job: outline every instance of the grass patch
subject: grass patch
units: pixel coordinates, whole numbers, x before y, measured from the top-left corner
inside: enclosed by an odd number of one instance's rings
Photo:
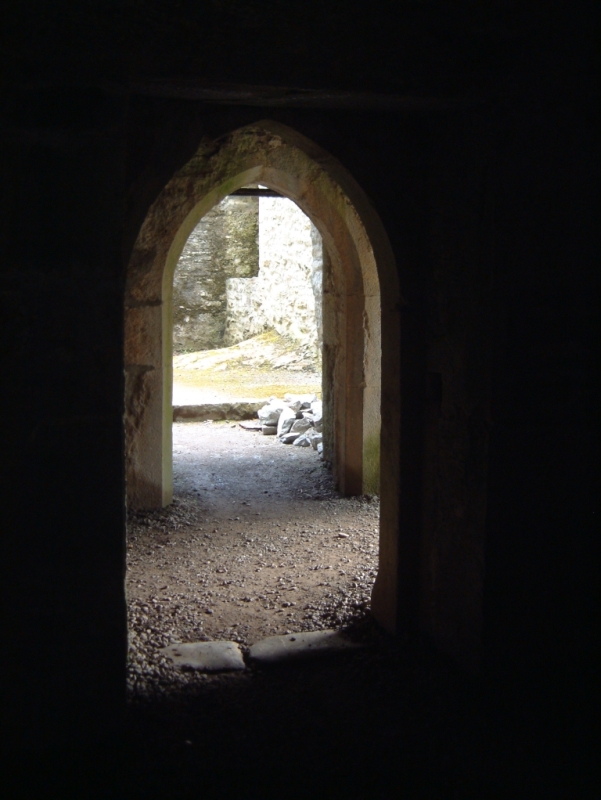
[[[174,383],[183,386],[217,392],[236,399],[262,399],[273,395],[281,397],[287,393],[301,394],[314,393],[321,397],[321,374],[320,367],[311,349],[269,330],[253,338],[227,348],[189,353],[174,356]]]

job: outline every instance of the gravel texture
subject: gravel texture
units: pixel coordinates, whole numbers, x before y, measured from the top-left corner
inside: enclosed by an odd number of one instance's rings
[[[580,789],[558,794],[560,775],[553,772],[543,747],[514,720],[502,695],[463,673],[424,643],[386,636],[370,619],[369,600],[377,558],[378,502],[366,499],[342,499],[334,492],[330,474],[311,448],[286,447],[273,438],[224,423],[183,423],[174,425],[175,504],[156,513],[132,515],[129,522],[127,583],[130,633],[128,703],[125,752],[95,754],[92,767],[75,755],[63,769],[76,789],[61,796],[119,798],[268,800],[272,798],[386,800],[401,798],[444,799],[587,796]],[[170,643],[229,639],[239,642],[243,650],[268,635],[342,627],[368,646],[345,653],[304,662],[266,666],[250,663],[247,670],[209,674],[177,668],[161,656],[160,648]]]
[[[343,627],[359,628],[369,612],[370,593],[377,567],[379,504],[376,498],[340,498],[334,490],[330,473],[312,448],[294,448],[232,423],[178,423],[174,425],[174,472],[175,496],[173,505],[158,512],[131,514],[128,527],[127,591],[129,614],[128,689],[133,694],[160,691],[176,685],[206,680],[206,676],[176,667],[160,651],[168,644],[225,639],[238,642],[244,649],[269,635]]]

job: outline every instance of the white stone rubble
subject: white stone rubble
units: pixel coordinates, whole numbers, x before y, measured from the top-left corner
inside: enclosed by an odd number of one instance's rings
[[[289,407],[285,406],[281,412],[277,424],[277,432],[278,436],[282,436],[284,434],[289,432],[294,422],[296,422],[296,411]]]
[[[311,420],[304,418],[295,419],[290,429],[290,433],[295,433],[301,434],[308,430],[312,425]]]
[[[258,418],[260,419],[263,425],[272,426],[277,426],[280,415],[286,406],[283,401],[279,401],[275,398],[270,398],[269,403],[259,409],[257,413]]]
[[[321,454],[323,450],[322,422],[323,418],[323,412],[322,401],[317,399],[314,394],[298,395],[285,394],[283,401],[272,396],[268,403],[258,410],[257,414],[262,426],[261,430],[264,435],[277,435],[279,440],[283,443],[306,447],[311,446]]]

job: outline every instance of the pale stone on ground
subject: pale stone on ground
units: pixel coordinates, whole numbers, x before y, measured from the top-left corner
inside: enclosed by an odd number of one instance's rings
[[[251,646],[249,655],[252,660],[262,663],[276,663],[284,661],[308,658],[320,655],[332,654],[363,647],[361,643],[352,642],[339,631],[333,630],[323,630],[268,637]]]
[[[314,428],[310,428],[300,435],[294,442],[294,446],[312,446],[315,451],[317,448],[317,444],[322,441],[322,434],[315,431]]]
[[[283,412],[289,410],[284,402],[272,396],[267,403],[258,409],[257,415],[264,424],[273,425],[277,425],[280,417]]]
[[[261,425],[260,421],[256,421],[244,421],[239,423],[239,425],[242,429],[252,431],[261,431],[263,426]],[[274,432],[275,434],[275,429]]]
[[[305,432],[310,429],[312,425],[310,420],[303,418],[294,421],[290,429],[290,433],[296,433],[299,435]]]
[[[192,643],[170,645],[162,649],[163,654],[174,662],[177,666],[184,667],[206,672],[212,672],[230,670],[244,670],[245,666],[241,650],[238,644],[228,641]]]
[[[286,406],[281,413],[277,423],[277,434],[280,435],[289,432],[290,428],[296,419],[296,414],[294,410]]]

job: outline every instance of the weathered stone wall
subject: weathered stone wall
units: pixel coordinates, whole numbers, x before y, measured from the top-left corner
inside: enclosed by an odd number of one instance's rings
[[[322,245],[320,233],[294,202],[281,198],[228,197],[206,214],[190,235],[180,257],[174,277],[173,312],[173,344],[175,353],[209,349],[232,345],[268,329],[272,329],[320,352],[321,345]]]
[[[311,269],[311,286],[313,291],[314,301],[315,334],[318,347],[320,350],[323,340],[323,291],[324,257],[323,244],[321,236],[315,225],[311,224],[311,256],[312,260]]]
[[[250,197],[228,197],[216,206],[202,218],[189,237],[180,257],[174,276],[173,295],[173,346],[176,353],[217,348],[223,346],[227,312],[226,282],[229,277],[246,279],[257,274],[259,263],[258,232],[258,199]]]
[[[290,336],[299,341],[317,346],[316,309],[313,285],[314,261],[312,233],[313,226],[308,218],[290,199],[262,198],[259,205],[259,250],[260,268],[257,281],[257,291],[262,299],[263,311],[267,324],[281,334]],[[316,230],[313,237],[321,238]]]
[[[315,348],[316,356],[320,355],[322,335],[321,308],[323,260],[321,236],[309,219],[292,200],[281,198],[260,198],[259,203],[259,270],[256,278],[231,278],[227,280],[227,318],[224,342],[228,345],[241,341],[266,329],[272,329],[301,343]]]

